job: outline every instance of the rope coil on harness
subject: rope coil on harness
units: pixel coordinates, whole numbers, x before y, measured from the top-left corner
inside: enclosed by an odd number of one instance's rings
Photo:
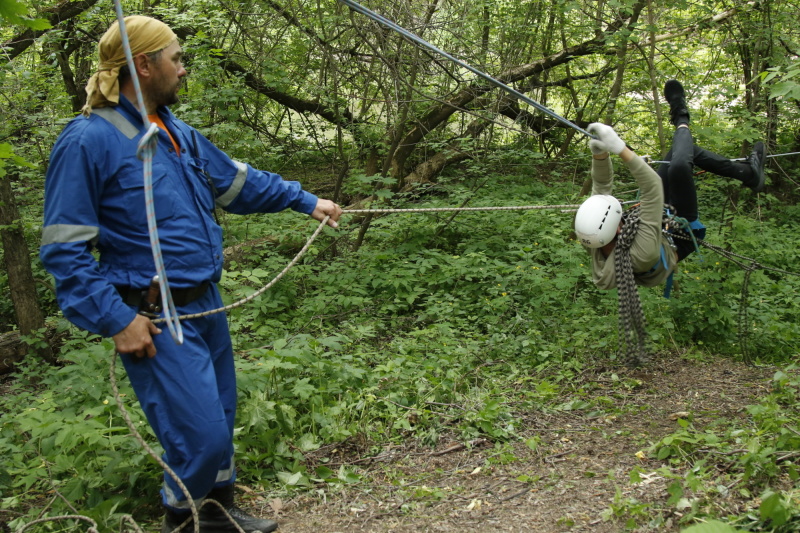
[[[669,206],[665,206],[665,216],[662,224],[665,229],[665,233],[670,237],[674,235],[675,230],[681,231],[689,237],[693,243],[696,252],[700,257],[700,247],[696,235],[692,230],[691,223],[686,219],[675,215],[671,208]]]
[[[614,251],[614,263],[617,289],[618,293],[620,350],[625,364],[634,367],[646,364],[650,359],[645,347],[646,333],[646,321],[634,276],[633,267],[630,253],[630,249],[639,227],[640,217],[640,205],[636,205],[623,213],[623,223]]]

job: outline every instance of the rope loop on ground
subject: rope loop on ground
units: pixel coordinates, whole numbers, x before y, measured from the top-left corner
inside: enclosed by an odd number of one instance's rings
[[[52,517],[41,518],[22,525],[17,531],[17,533],[22,533],[33,525],[49,522],[65,520],[81,520],[89,523],[90,525],[87,531],[89,533],[98,533],[97,523],[92,519],[86,516],[80,515],[60,515]]]

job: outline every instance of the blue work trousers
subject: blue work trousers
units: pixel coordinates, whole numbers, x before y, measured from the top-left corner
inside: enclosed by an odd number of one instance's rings
[[[121,357],[134,390],[148,420],[164,450],[163,459],[180,478],[195,500],[204,498],[212,488],[232,484],[236,478],[233,460],[233,431],[236,408],[236,381],[231,340],[225,313],[218,313],[209,316],[181,321],[185,341],[181,345],[175,344],[165,323],[159,324],[162,333],[154,337],[157,353],[154,358],[138,358],[125,353]],[[179,315],[198,313],[223,306],[216,284],[212,284],[203,297],[177,309]],[[172,478],[165,471],[162,497],[164,505],[175,510],[189,509],[186,497]]]

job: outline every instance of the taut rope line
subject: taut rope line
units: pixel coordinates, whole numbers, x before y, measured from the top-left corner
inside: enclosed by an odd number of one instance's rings
[[[580,204],[556,204],[554,205],[546,205],[478,207],[409,208],[388,209],[358,209],[344,210],[342,214],[379,214],[402,213],[427,213],[465,211],[469,212],[490,211],[535,210],[556,209],[564,211],[576,209]],[[326,217],[318,226],[302,248],[275,278],[254,293],[240,300],[226,306],[198,313],[177,316],[177,320],[183,320],[202,317],[235,309],[255,299],[277,283],[307,252],[326,225],[329,217]],[[745,270],[754,270],[763,269],[800,277],[800,273],[792,272],[760,264],[754,259],[734,253],[702,240],[697,240],[698,244],[705,246],[730,260]],[[166,318],[155,318],[152,323],[163,323]],[[677,234],[670,234],[674,237],[689,239]]]
[[[590,138],[595,139],[593,135],[572,122],[502,82],[458,59],[395,23],[361,5],[353,0],[338,0],[353,10],[393,30],[409,40],[440,55],[475,74],[497,87],[528,104],[565,125],[574,129]]]
[[[221,312],[225,312],[241,306],[258,297],[280,280],[307,252],[311,245],[319,235],[327,223],[329,217],[324,218],[302,248],[278,275],[271,281],[254,293],[238,301],[223,307],[199,313],[176,316],[177,320],[183,320],[202,317]],[[498,211],[521,210],[566,209],[573,209],[580,206],[576,204],[561,204],[560,205],[538,206],[477,207],[445,208],[420,208],[398,209],[362,209],[344,210],[342,214],[413,213],[467,211]],[[152,323],[163,323],[167,318],[155,318]]]
[[[779,157],[796,155],[800,154],[800,152],[787,152],[789,153],[773,154],[769,154],[764,157],[766,158],[774,158]],[[647,162],[651,164],[670,164],[670,161],[652,160],[651,161],[648,156]],[[747,160],[746,156],[741,158],[731,158],[730,161],[745,161]]]

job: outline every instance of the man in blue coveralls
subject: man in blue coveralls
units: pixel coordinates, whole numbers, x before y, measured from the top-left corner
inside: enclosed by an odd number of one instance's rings
[[[232,439],[236,406],[236,383],[231,339],[224,313],[183,321],[184,343],[179,346],[139,312],[142,297],[155,273],[147,225],[143,183],[143,163],[136,157],[137,143],[145,131],[131,75],[127,67],[118,23],[114,23],[100,40],[98,71],[87,84],[87,104],[82,113],[68,124],[54,145],[46,178],[44,224],[40,257],[56,281],[58,302],[66,318],[82,328],[113,339],[147,419],[163,447],[165,462],[177,473],[197,503],[207,497],[219,501],[245,532],[274,531],[278,523],[248,515],[233,504],[235,473]],[[303,191],[299,184],[231,159],[196,130],[174,117],[167,106],[177,103],[182,78],[187,74],[182,64],[182,48],[169,26],[149,17],[135,16],[125,18],[135,67],[148,117],[159,126],[157,149],[153,161],[153,195],[160,245],[172,294],[179,315],[198,313],[223,306],[217,286],[223,268],[222,232],[213,215],[215,205],[233,213],[276,212],[290,208],[322,221],[328,215],[333,228],[342,212],[338,205]],[[192,531],[189,506],[185,496],[170,476],[165,476],[161,497],[166,510],[162,531]],[[208,504],[200,510],[200,532],[238,531],[216,505]],[[91,251],[99,251],[99,262]]]

